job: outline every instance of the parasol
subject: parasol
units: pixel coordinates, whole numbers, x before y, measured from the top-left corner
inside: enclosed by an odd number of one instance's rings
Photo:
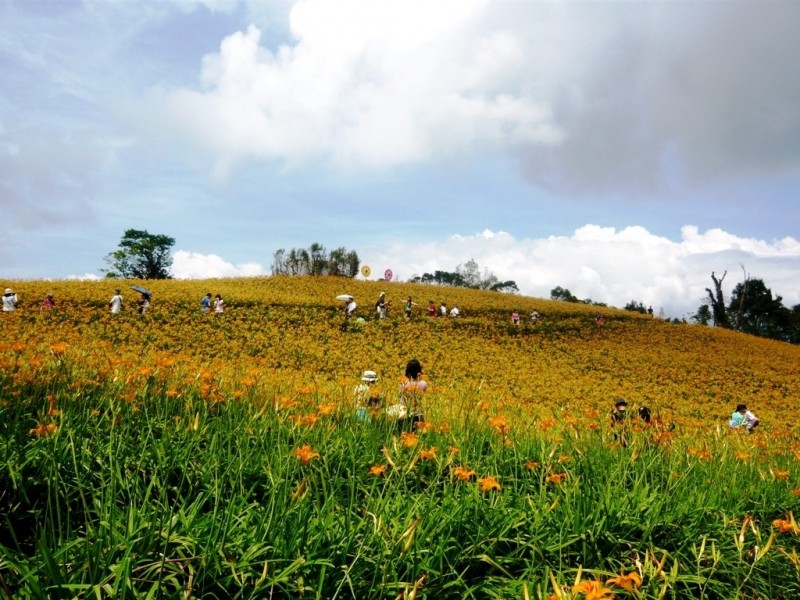
[[[336,297],[336,300],[348,302],[352,300],[353,300],[353,296],[346,294],[341,294]]]
[[[137,292],[143,294],[147,296],[152,296],[152,293],[148,290],[147,289],[140,286],[132,285],[131,288],[132,289]]]

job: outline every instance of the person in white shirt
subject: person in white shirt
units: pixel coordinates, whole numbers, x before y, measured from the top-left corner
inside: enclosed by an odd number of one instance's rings
[[[120,289],[116,289],[114,295],[109,303],[111,314],[117,314],[121,312],[123,304],[123,297]]]
[[[450,317],[457,317],[459,314],[459,308],[458,310],[457,306],[453,306],[449,313]]]
[[[3,306],[2,308],[3,312],[11,312],[17,309],[18,297],[10,288],[6,288],[3,297]]]

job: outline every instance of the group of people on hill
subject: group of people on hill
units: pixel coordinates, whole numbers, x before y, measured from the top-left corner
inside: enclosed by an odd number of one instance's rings
[[[625,426],[629,421],[630,414],[627,410],[627,403],[624,399],[620,398],[615,401],[611,414],[611,424],[614,431],[614,439],[624,446],[628,443],[625,430]],[[753,412],[749,410],[745,404],[738,404],[728,422],[729,429],[744,429],[751,435],[760,422]],[[664,429],[664,425],[660,419],[652,416],[651,410],[646,406],[640,406],[635,413],[644,424]],[[667,429],[674,429],[673,423]]]
[[[207,313],[212,311],[217,314],[221,314],[224,313],[225,307],[224,299],[219,293],[212,297],[212,292],[207,292],[202,298],[200,302],[201,306],[201,313]]]
[[[118,287],[115,291],[114,295],[109,302],[108,305],[110,312],[115,315],[122,312],[124,304],[124,298],[120,289]],[[148,292],[140,292],[140,296],[136,303],[138,313],[143,314],[147,312],[150,307],[151,299],[151,294]]]
[[[19,301],[19,296],[10,288],[6,288],[2,300],[2,312],[12,312],[18,309]],[[47,293],[41,304],[41,309],[49,309],[55,307],[55,301],[52,293]]]

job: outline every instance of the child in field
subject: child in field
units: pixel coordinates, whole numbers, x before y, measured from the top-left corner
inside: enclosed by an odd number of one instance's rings
[[[356,416],[359,421],[370,421],[370,413],[380,408],[383,403],[374,386],[378,380],[378,376],[376,372],[368,370],[363,372],[360,384],[354,389],[355,400]]]
[[[733,429],[745,428],[749,433],[753,433],[754,429],[759,425],[759,419],[749,410],[747,408],[745,404],[738,404],[729,421],[729,427]]]

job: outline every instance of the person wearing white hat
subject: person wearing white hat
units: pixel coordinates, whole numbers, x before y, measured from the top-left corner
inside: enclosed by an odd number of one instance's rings
[[[380,319],[384,319],[386,316],[387,304],[385,298],[385,292],[381,292],[377,301],[375,305],[379,320]]]
[[[18,298],[11,288],[6,288],[3,297],[3,306],[2,308],[3,312],[11,312],[17,309]]]
[[[378,374],[374,371],[368,370],[363,372],[361,379],[361,383],[355,388],[355,401],[356,415],[359,421],[369,421],[369,410],[380,408],[381,401],[373,386],[378,380]]]

